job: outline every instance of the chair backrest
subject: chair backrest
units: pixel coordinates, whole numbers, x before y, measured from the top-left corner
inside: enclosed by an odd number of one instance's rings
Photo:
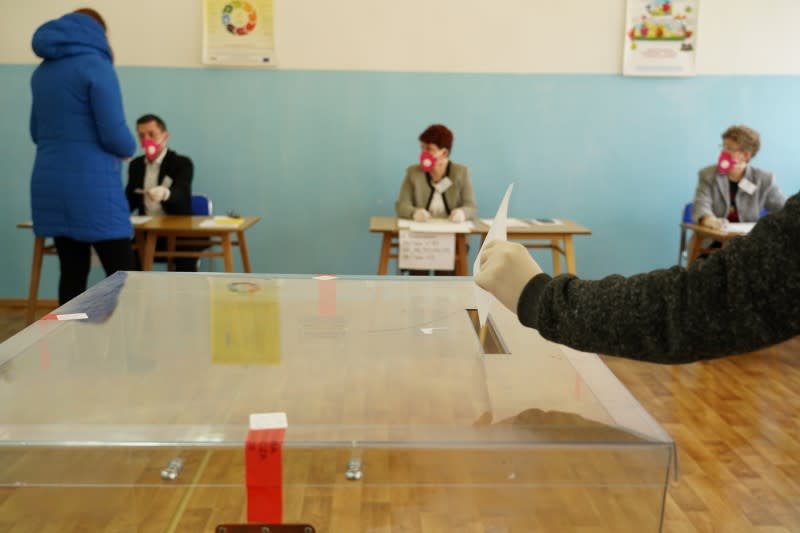
[[[199,193],[192,195],[191,202],[192,214],[200,216],[209,216],[213,214],[213,209],[212,202],[206,195]]]
[[[683,212],[682,222],[687,224],[691,224],[692,222],[692,202],[690,202],[685,205]]]

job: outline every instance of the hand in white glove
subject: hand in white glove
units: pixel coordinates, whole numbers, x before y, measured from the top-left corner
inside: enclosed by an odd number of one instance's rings
[[[459,208],[452,211],[449,218],[451,222],[458,223],[464,222],[466,218],[463,210]]]
[[[480,264],[480,271],[475,277],[476,284],[491,293],[504,305],[516,315],[519,298],[524,288],[531,279],[543,271],[530,255],[525,247],[520,244],[503,241],[492,241],[481,251]]]
[[[713,215],[704,215],[700,220],[700,224],[708,228],[715,229],[720,229],[722,225],[722,220],[718,218]]]
[[[431,216],[429,212],[425,209],[420,208],[415,210],[413,214],[413,220],[419,222],[424,222],[428,220]]]
[[[149,200],[153,202],[162,202],[168,200],[170,196],[170,191],[167,187],[161,186],[157,186],[149,189],[146,194]]]

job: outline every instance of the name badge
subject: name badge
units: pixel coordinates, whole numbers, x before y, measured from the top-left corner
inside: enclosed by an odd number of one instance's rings
[[[744,179],[739,182],[739,188],[748,194],[752,195],[756,190],[756,185],[747,179]]]

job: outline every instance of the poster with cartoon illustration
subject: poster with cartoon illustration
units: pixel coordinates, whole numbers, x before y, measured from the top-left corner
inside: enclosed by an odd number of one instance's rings
[[[203,63],[212,65],[259,66],[273,66],[275,62],[275,52],[273,14],[273,0],[203,0]]]
[[[625,28],[625,45],[623,63],[623,74],[637,76],[690,76],[695,74],[695,53],[699,0],[627,0]]]

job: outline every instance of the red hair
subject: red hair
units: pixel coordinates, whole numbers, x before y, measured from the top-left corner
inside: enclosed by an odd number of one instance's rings
[[[435,124],[430,126],[419,136],[419,140],[424,143],[433,144],[441,148],[446,148],[449,153],[452,149],[453,139],[454,138],[452,132],[445,126],[441,124]]]
[[[107,31],[107,26],[103,18],[96,10],[89,8],[82,8],[74,11],[74,13],[82,14],[88,16],[93,19],[100,24],[104,31]]]

